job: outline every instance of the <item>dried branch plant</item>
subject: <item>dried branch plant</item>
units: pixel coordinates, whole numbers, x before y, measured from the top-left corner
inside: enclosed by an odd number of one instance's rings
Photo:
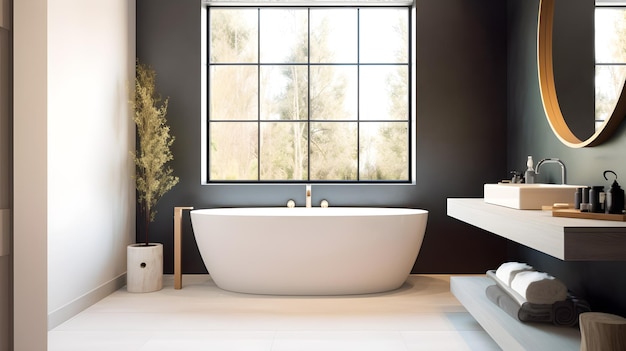
[[[179,178],[173,175],[173,170],[166,164],[174,158],[170,149],[175,139],[170,133],[170,128],[167,124],[166,116],[169,98],[161,102],[161,97],[156,91],[156,73],[152,68],[144,64],[137,63],[136,68],[135,91],[135,98],[131,102],[134,112],[133,119],[136,125],[138,141],[136,152],[131,152],[136,166],[136,173],[135,177],[139,203],[144,221],[145,245],[149,244],[148,226],[154,219],[157,211],[155,209],[156,205],[163,195],[179,182]]]

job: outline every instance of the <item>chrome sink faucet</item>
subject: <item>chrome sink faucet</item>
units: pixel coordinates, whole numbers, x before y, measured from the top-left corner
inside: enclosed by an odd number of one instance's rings
[[[306,208],[311,208],[311,185],[306,185],[306,204]]]
[[[560,165],[561,169],[561,184],[566,184],[566,169],[564,163],[557,158],[546,158],[539,161],[536,166],[535,169],[536,174],[539,174],[540,170],[540,167],[545,163],[555,163]]]

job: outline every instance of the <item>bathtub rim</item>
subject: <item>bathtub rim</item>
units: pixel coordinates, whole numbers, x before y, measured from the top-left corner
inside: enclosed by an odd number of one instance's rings
[[[212,215],[262,217],[267,216],[277,217],[284,216],[322,216],[337,217],[384,216],[428,215],[429,211],[425,209],[406,208],[396,207],[353,207],[355,206],[343,207],[339,206],[326,208],[316,207],[309,208],[303,207],[290,208],[282,207],[221,207],[196,209],[189,212],[194,215]]]

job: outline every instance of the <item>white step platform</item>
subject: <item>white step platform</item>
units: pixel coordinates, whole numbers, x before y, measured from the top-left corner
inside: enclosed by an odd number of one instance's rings
[[[495,285],[494,281],[486,276],[451,276],[450,281],[450,289],[453,294],[476,320],[503,350],[510,351],[518,350],[523,351],[531,350],[536,351],[553,351],[580,350],[581,340],[579,328],[554,326],[550,324],[532,323],[522,323],[507,314],[487,298],[485,291],[489,285]]]

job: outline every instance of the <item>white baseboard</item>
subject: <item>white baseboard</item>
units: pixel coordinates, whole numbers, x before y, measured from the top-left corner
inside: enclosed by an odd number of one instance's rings
[[[66,321],[73,317],[85,309],[89,307],[115,291],[123,287],[126,283],[126,274],[125,272],[85,294],[77,298],[71,302],[53,311],[48,314],[48,330],[51,330]]]

